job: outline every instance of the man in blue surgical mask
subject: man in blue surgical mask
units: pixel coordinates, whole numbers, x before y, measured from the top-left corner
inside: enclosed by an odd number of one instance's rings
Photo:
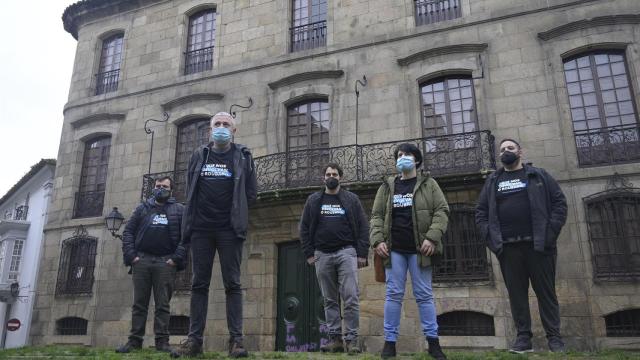
[[[243,345],[242,318],[243,305],[240,278],[240,269],[243,243],[247,236],[248,220],[248,208],[256,199],[256,190],[257,184],[254,163],[249,149],[245,146],[233,142],[233,136],[237,130],[235,120],[229,113],[219,112],[211,118],[210,144],[197,148],[191,157],[187,173],[187,201],[183,221],[183,241],[191,246],[193,273],[190,313],[190,326],[188,338],[172,356],[196,356],[202,353],[203,335],[206,321],[209,289],[214,256],[218,252],[221,265],[222,280],[225,288],[227,325],[230,337],[228,344],[228,356],[235,358],[249,356]]]

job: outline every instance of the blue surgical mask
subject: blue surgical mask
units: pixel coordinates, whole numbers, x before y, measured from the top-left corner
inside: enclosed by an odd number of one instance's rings
[[[396,167],[399,172],[407,172],[415,168],[415,163],[412,157],[408,156],[401,156],[397,158]]]
[[[218,144],[226,144],[230,142],[231,140],[231,133],[230,129],[223,127],[217,127],[212,130],[211,135],[211,140]]]

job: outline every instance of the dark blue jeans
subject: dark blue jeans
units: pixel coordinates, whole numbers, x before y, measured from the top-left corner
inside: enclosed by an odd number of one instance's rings
[[[194,231],[191,240],[192,264],[193,274],[190,313],[190,324],[189,337],[202,344],[208,308],[208,298],[213,262],[217,251],[220,259],[222,278],[225,290],[226,300],[226,313],[228,329],[231,339],[242,339],[242,291],[240,281],[240,269],[242,254],[243,240],[237,237],[232,230],[220,230],[222,231],[204,232]]]

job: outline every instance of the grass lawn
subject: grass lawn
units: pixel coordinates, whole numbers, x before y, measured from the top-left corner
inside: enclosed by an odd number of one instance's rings
[[[0,351],[0,359],[104,359],[108,360],[115,359],[146,359],[150,360],[171,359],[167,354],[159,353],[154,350],[146,349],[127,354],[116,354],[112,349],[65,346],[48,346],[44,347],[30,347],[18,349],[13,349]],[[477,352],[461,351],[445,351],[450,360],[476,360],[489,359],[500,360],[533,359],[606,359],[615,360],[640,359],[640,352],[610,351],[594,353],[572,352],[561,354],[552,354],[543,352],[524,355],[518,355],[510,354],[505,351]],[[315,359],[347,360],[368,360],[381,359],[375,354],[364,354],[357,356],[349,356],[345,354],[331,355],[313,353],[255,352],[250,354],[249,359],[287,359],[292,360]],[[427,360],[432,358],[423,353],[401,353],[398,358],[404,360]],[[208,352],[200,359],[226,359],[226,353]]]

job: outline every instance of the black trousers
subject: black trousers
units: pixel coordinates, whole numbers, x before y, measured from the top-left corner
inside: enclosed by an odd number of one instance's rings
[[[195,339],[198,343],[202,344],[207,315],[209,290],[212,274],[212,268],[215,255],[217,251],[220,259],[222,277],[226,298],[226,312],[228,331],[232,339],[242,339],[243,304],[240,277],[240,269],[242,254],[243,240],[238,238],[232,230],[220,230],[222,231],[206,232],[194,231],[191,240],[193,274],[190,315],[190,324],[189,337]]]
[[[528,297],[529,281],[537,297],[541,319],[547,338],[560,336],[560,321],[559,306],[555,289],[555,278],[557,254],[556,248],[545,253],[534,251],[532,241],[521,242],[504,244],[503,251],[498,258],[500,263],[501,270],[509,296],[511,311],[516,327],[518,336],[525,336],[532,337],[531,326],[531,318]]]

